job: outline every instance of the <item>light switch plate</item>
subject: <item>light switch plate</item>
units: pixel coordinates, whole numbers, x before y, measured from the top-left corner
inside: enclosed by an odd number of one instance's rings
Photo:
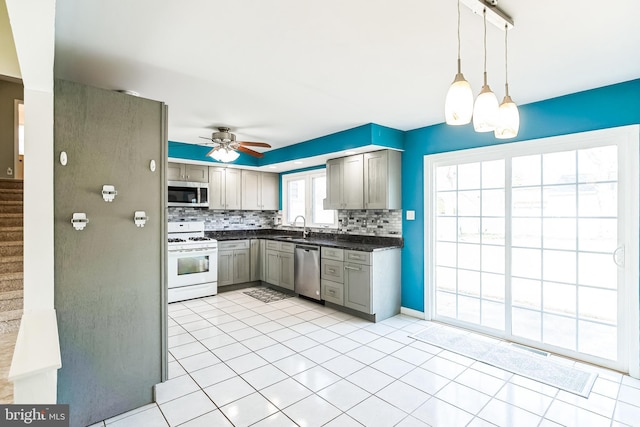
[[[406,213],[406,220],[415,220],[415,211],[413,210],[407,210]]]

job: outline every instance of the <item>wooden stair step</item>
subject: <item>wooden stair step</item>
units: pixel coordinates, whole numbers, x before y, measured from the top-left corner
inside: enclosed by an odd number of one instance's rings
[[[23,256],[11,256],[9,257],[2,257],[0,260],[0,273],[12,273],[23,272]]]
[[[23,191],[19,189],[0,189],[0,200],[9,201],[22,201],[23,199]]]
[[[0,242],[0,257],[22,256],[24,252],[23,243],[22,241],[6,241],[4,242]]]
[[[24,188],[24,184],[23,180],[14,179],[10,179],[0,178],[0,188],[7,189],[11,188],[22,189]]]
[[[23,241],[23,226],[10,226],[6,227],[0,226],[0,240],[7,241]]]
[[[23,308],[23,291],[21,290],[12,291],[0,292],[0,312],[4,311],[8,311],[19,310]]]
[[[0,312],[0,333],[6,333],[16,331],[19,329],[21,317],[24,310],[20,309],[18,310],[12,310],[8,311]]]
[[[14,214],[16,213],[8,214],[4,214],[0,213],[0,227],[23,227],[23,218],[21,214]],[[10,215],[18,215],[16,216],[8,216]]]
[[[24,275],[22,271],[18,272],[0,272],[0,292],[19,290],[23,289],[23,281]]]

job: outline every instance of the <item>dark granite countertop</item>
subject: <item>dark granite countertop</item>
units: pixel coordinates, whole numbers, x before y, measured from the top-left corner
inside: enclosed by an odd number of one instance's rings
[[[270,229],[258,229],[254,230],[205,231],[206,236],[221,241],[251,239],[265,239],[289,242],[300,244],[305,244],[369,252],[391,249],[403,248],[403,238],[399,237],[387,237],[341,234],[323,233],[310,233],[307,239],[302,239],[302,233],[284,230]]]

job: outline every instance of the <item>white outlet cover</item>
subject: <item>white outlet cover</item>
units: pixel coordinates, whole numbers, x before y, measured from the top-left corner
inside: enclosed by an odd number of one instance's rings
[[[407,210],[406,213],[406,220],[415,220],[415,211],[413,210]]]

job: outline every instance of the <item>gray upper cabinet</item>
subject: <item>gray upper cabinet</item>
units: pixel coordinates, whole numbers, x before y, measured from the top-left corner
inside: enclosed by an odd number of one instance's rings
[[[241,205],[243,210],[278,210],[279,199],[279,178],[278,174],[246,170],[242,170],[242,201]]]
[[[324,205],[324,209],[363,209],[363,155],[355,155],[347,157],[329,160],[327,163],[327,194]]]
[[[390,150],[382,150],[364,154],[364,209],[401,209],[401,152]]]
[[[324,202],[324,209],[343,209],[342,195],[343,179],[344,181],[343,172],[343,159],[334,159],[327,161],[326,166],[326,198]]]
[[[241,170],[237,169],[224,168],[220,167],[209,167],[209,209],[228,210],[237,210],[241,209]]]
[[[184,180],[185,172],[185,164],[168,162],[167,165],[167,181],[180,181]]]
[[[201,182],[205,183],[209,182],[209,175],[208,171],[209,167],[205,165],[195,165],[169,162],[167,168],[167,181],[182,181]]]
[[[393,150],[383,150],[374,152],[329,160],[326,165],[327,185],[327,196],[324,203],[324,209],[401,209],[401,153]]]

